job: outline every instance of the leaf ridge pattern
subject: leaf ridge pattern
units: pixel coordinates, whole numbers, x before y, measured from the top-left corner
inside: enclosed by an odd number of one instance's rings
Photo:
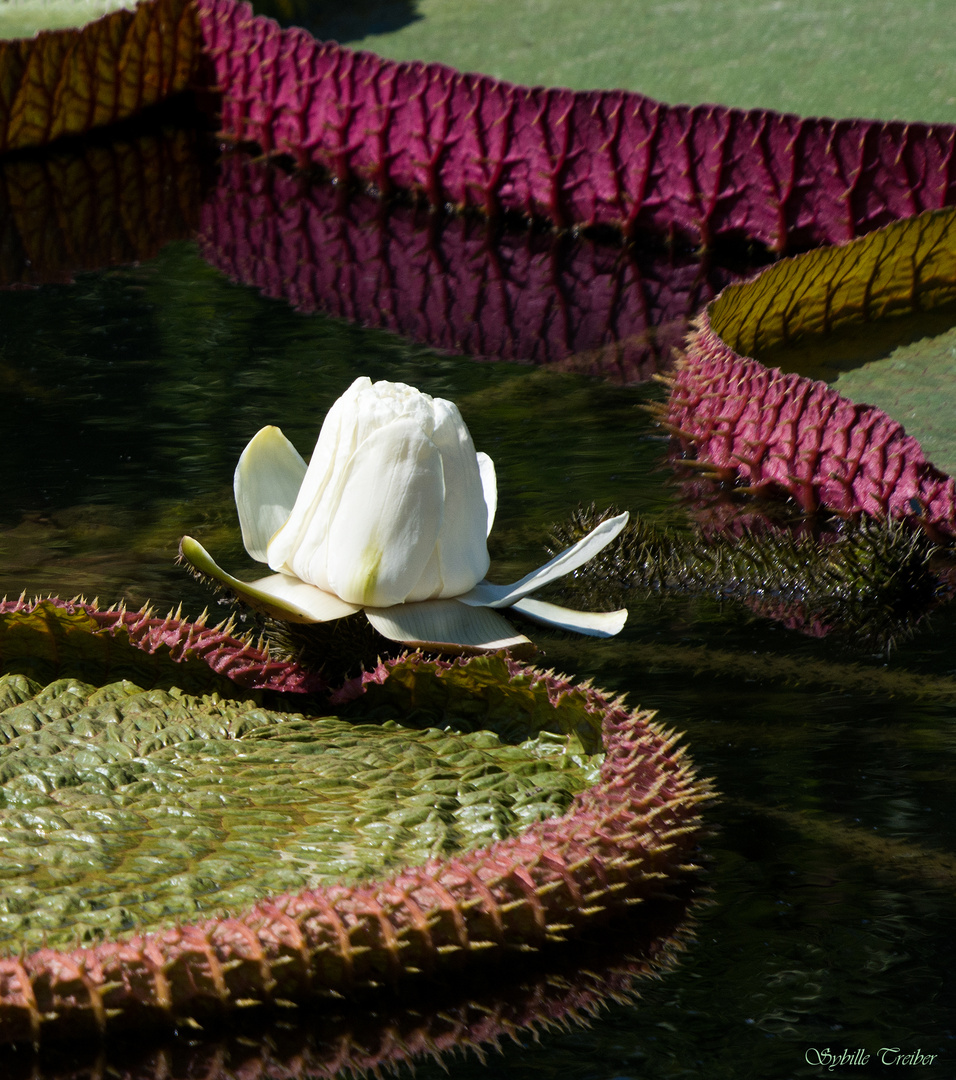
[[[33,38],[0,42],[0,152],[43,145],[61,136],[81,134],[94,127],[122,120],[194,84],[198,68],[200,41],[195,9],[191,0],[152,0],[140,4],[132,11],[119,9],[79,29],[40,32]]]
[[[235,153],[221,159],[218,183],[202,206],[199,239],[201,255],[223,273],[306,312],[319,310],[368,325],[387,328],[430,347],[483,358],[520,360],[602,377],[618,383],[642,382],[671,361],[673,349],[682,343],[689,319],[733,277],[731,270],[668,252],[635,253],[610,246],[526,233],[506,232],[491,239],[484,223],[460,217],[441,218],[401,205],[383,213],[379,201],[363,194],[343,201],[340,190],[328,184],[308,186],[274,166]]]
[[[302,166],[318,165],[339,181],[352,180],[417,193],[435,207],[452,205],[545,218],[560,226],[612,226],[629,235],[641,231],[673,233],[700,244],[728,235],[745,236],[775,249],[845,241],[912,213],[947,206],[956,201],[953,167],[956,131],[952,125],[806,118],[763,110],[742,111],[714,105],[670,106],[631,92],[527,88],[435,64],[395,62],[314,39],[302,29],[284,29],[231,0],[198,0],[203,35],[223,96],[222,129],[230,139],[257,143],[266,154],[289,154]]]

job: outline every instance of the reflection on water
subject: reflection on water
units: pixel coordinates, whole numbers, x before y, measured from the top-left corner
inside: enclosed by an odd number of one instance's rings
[[[389,993],[368,996],[355,1006],[327,1000],[279,1010],[274,1016],[246,1015],[244,1025],[201,1033],[195,1029],[136,1043],[120,1039],[110,1046],[73,1049],[46,1047],[36,1057],[27,1050],[0,1053],[5,1080],[27,1080],[38,1066],[46,1080],[121,1076],[129,1080],[209,1080],[213,1077],[241,1077],[245,1080],[290,1080],[294,1077],[319,1077],[381,1075],[380,1070],[445,1066],[454,1069],[503,1045],[551,1029],[580,1025],[611,1001],[634,1003],[643,988],[673,969],[691,937],[693,918],[683,900],[648,903],[639,918],[619,918],[611,926],[539,956],[513,956],[504,971],[497,963],[466,980],[446,979],[399,1002]]]
[[[478,364],[432,350],[510,341],[510,359],[554,359],[554,341],[583,353],[577,320],[590,311],[640,311],[642,342],[654,341],[654,319],[670,318],[665,302],[633,306],[641,258],[589,247],[581,274],[540,236],[504,242],[496,270],[493,245],[465,222],[436,238],[410,209],[385,220],[351,209],[330,220],[320,192],[285,202],[289,178],[230,163],[210,189],[203,220],[236,229],[225,244],[223,231],[203,236],[201,251],[236,276],[304,308],[346,310],[365,321],[415,334],[417,342],[327,316],[294,311],[286,301],[232,282],[202,258],[195,240],[180,240],[138,266],[80,274],[75,283],[0,293],[0,378],[7,405],[0,509],[1,592],[97,593],[103,601],[150,597],[197,613],[211,598],[172,564],[179,535],[189,532],[208,543],[225,565],[245,566],[231,496],[232,469],[247,438],[264,424],[278,422],[303,453],[309,454],[325,409],[358,374],[406,381],[459,402],[479,447],[496,459],[502,498],[492,555],[502,581],[538,564],[548,526],[583,500],[678,519],[665,463],[666,441],[639,407],[661,392],[648,386],[627,389],[577,374],[505,363]],[[525,1032],[485,1064],[476,1055],[452,1062],[455,1077],[760,1077],[760,1080],[821,1075],[805,1061],[808,1047],[861,1048],[874,1055],[884,1045],[939,1055],[920,1077],[952,1077],[956,1063],[951,1007],[953,956],[956,620],[947,608],[935,613],[930,628],[889,656],[839,649],[757,618],[744,607],[700,597],[633,596],[624,634],[608,643],[536,635],[546,650],[543,661],[661,710],[661,720],[685,733],[701,774],[713,776],[724,801],[709,813],[718,833],[706,845],[713,902],[698,912],[695,935],[675,971],[641,986],[641,1004],[614,1004],[588,1028],[544,1033],[538,1044]],[[333,1057],[315,1058],[329,1031],[290,1035],[282,1026],[227,1052],[190,1047],[191,1032],[165,1058],[167,1075],[271,1078],[335,1074]],[[471,338],[455,327],[456,312],[474,312],[475,282],[493,280],[510,298]],[[283,262],[291,250],[271,226],[277,212],[308,226],[312,262]],[[687,288],[688,263],[675,260],[673,280],[656,264],[654,297],[680,296],[693,305],[709,294]],[[442,295],[449,301],[471,288],[471,306],[428,308],[424,287],[449,265]],[[496,340],[487,336],[525,302],[524,289],[546,300]],[[49,1075],[140,1075],[80,1061]],[[66,272],[118,253],[50,263],[61,280]],[[556,290],[567,295],[559,335],[553,331]],[[867,1071],[845,1075],[900,1076],[873,1059]],[[625,265],[610,307],[610,267]],[[32,1057],[20,1059],[15,1075],[34,1075]],[[446,1074],[424,1059],[417,1076]],[[361,266],[369,267],[370,289],[358,289]]]
[[[197,225],[202,189],[202,165],[199,134],[188,129],[158,130],[150,134],[111,140],[93,138],[80,154],[71,148],[57,147],[48,152],[29,152],[10,156],[0,167],[0,287],[69,281],[74,273],[154,257],[167,242],[191,235]]]
[[[200,235],[203,256],[230,276],[307,312],[322,311],[365,324],[389,329],[430,347],[482,358],[528,362],[593,375],[624,384],[643,382],[671,363],[673,350],[682,343],[689,319],[738,274],[698,256],[677,254],[663,245],[642,251],[541,232],[498,232],[479,217],[446,217],[423,208],[396,206],[385,211],[380,201],[368,195],[344,200],[340,190],[329,184],[310,186],[278,169],[234,153],[223,160],[218,183],[203,205]]]

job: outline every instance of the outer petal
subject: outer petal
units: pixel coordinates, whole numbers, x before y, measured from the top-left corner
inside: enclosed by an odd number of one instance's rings
[[[338,479],[360,442],[360,434],[357,416],[360,397],[371,389],[371,381],[364,377],[355,380],[348,390],[335,401],[324,419],[308,468],[289,518],[268,545],[268,562],[271,568],[295,576],[292,566],[293,558],[304,546],[312,553],[313,568],[321,566],[321,573],[307,580],[327,590],[324,555],[328,528],[340,494],[332,478]]]
[[[413,602],[436,599],[442,596],[441,562],[439,555],[440,539],[434,549],[416,585],[405,599],[409,602]]]
[[[618,634],[625,624],[628,614],[626,609],[609,612],[584,612],[530,598],[526,598],[513,604],[511,608],[538,622],[593,637],[610,637]]]
[[[456,598],[461,602],[470,605],[498,608],[510,606],[541,587],[571,572],[591,559],[616,537],[626,525],[629,515],[625,513],[603,522],[574,545],[514,584],[501,586],[482,581],[471,591]]]
[[[281,574],[271,575],[250,583],[244,582],[223,571],[202,546],[193,538],[186,536],[181,541],[180,549],[184,558],[200,572],[224,584],[249,606],[274,618],[292,622],[309,623],[328,621],[346,616],[360,610],[359,605],[349,604],[339,598],[301,581]]]
[[[246,446],[238,462],[234,476],[234,493],[245,548],[252,558],[263,563],[267,562],[266,550],[272,536],[289,518],[307,469],[305,461],[277,426],[268,426],[261,429]]]
[[[486,536],[490,534],[493,526],[497,508],[497,491],[496,472],[493,460],[486,454],[481,451],[476,454],[487,512]]]
[[[478,461],[471,437],[457,407],[444,399],[433,399],[434,429],[431,437],[441,454],[444,479],[444,514],[438,545],[440,589],[436,591],[417,589],[406,598],[410,600],[422,600],[434,597],[454,597],[471,589],[486,575],[489,565],[486,539],[488,513]]]
[[[242,593],[248,593],[252,590],[264,597],[264,602],[276,610],[286,612],[278,617],[288,621],[323,622],[345,617],[362,609],[359,605],[348,603],[337,596],[319,589],[314,586],[283,574],[272,574],[243,586]],[[250,600],[250,606],[256,605]],[[274,616],[275,611],[268,611]]]
[[[403,602],[417,585],[432,557],[442,526],[444,486],[441,456],[435,444],[425,436],[415,419],[398,419],[373,432],[361,444],[343,472],[341,499],[329,528],[327,564],[329,588],[348,602],[383,607]],[[297,577],[313,581],[305,562],[297,555],[291,563]]]
[[[530,656],[537,650],[528,638],[516,632],[507,620],[489,609],[468,607],[450,599],[401,604],[387,608],[367,608],[365,613],[372,626],[386,638],[435,651],[458,654],[467,653],[482,653],[508,649],[518,656]]]

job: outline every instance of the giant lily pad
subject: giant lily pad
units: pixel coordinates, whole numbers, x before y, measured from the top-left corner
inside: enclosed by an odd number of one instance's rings
[[[310,0],[256,0],[256,9],[286,24],[306,27],[320,39],[353,44],[398,61],[438,61],[465,71],[478,71],[525,85],[559,85],[577,89],[634,89],[661,100],[694,104],[717,102],[745,109],[759,107],[807,115],[838,115],[952,122],[956,115],[950,84],[956,35],[949,11],[932,2],[914,7],[911,0],[840,0],[802,0],[798,5],[764,0],[688,0],[623,4],[618,0],[538,0],[533,4],[516,4],[511,0],[413,0],[352,0],[348,5]]]
[[[175,1062],[175,1080],[210,1080],[210,1062],[216,1062],[217,1075],[292,1080],[343,1075],[362,1077],[436,1060],[453,1069],[470,1050],[481,1059],[504,1039],[524,1040],[560,1025],[567,1028],[589,1023],[610,1002],[634,1002],[647,983],[673,970],[695,926],[684,901],[676,899],[645,903],[632,916],[620,918],[588,935],[586,940],[536,953],[514,954],[486,979],[435,980],[412,997],[380,994],[357,1003],[325,1000],[314,1007],[283,1008],[279,1038],[273,1016],[242,1014],[242,1027],[229,1031],[197,1031],[194,1026],[165,1038],[154,1037],[131,1046],[129,1039],[74,1043],[59,1055],[45,1044],[34,1056],[23,1046],[0,1052],[0,1065],[13,1080],[32,1078],[39,1057],[44,1080],[77,1080],[77,1076],[121,1076],[126,1080],[168,1080],[171,1060]]]
[[[602,693],[498,657],[448,663],[411,656],[382,665],[327,698],[195,696],[123,682],[84,682],[68,674],[78,656],[89,679],[95,667],[82,636],[109,638],[118,626],[95,625],[95,609],[52,603],[39,607],[19,603],[0,616],[7,635],[37,614],[50,628],[61,678],[44,687],[21,674],[3,677],[0,720],[1,832],[14,848],[5,865],[2,910],[6,958],[0,960],[0,1042],[33,1041],[133,1025],[164,1024],[320,994],[354,994],[385,982],[414,984],[423,974],[477,965],[505,950],[540,948],[693,878],[700,804],[710,793],[674,748],[676,738]],[[174,619],[156,636],[129,634],[127,644],[187,658],[191,627]],[[16,669],[27,659],[7,647]],[[246,658],[261,669],[263,654]]]
[[[325,681],[290,661],[270,656],[268,648],[236,635],[232,623],[208,626],[204,616],[194,621],[184,620],[179,612],[160,617],[150,610],[128,611],[122,606],[101,610],[95,602],[48,600],[32,602],[21,600],[0,602],[0,671],[46,682],[70,677],[99,683],[131,680],[152,688],[184,688],[197,693],[209,692],[229,696],[252,690],[272,690],[290,693],[306,693],[327,690]]]
[[[266,154],[291,155],[300,165],[319,165],[338,180],[357,180],[385,193],[397,189],[417,194],[431,203],[548,219],[559,227],[609,226],[630,236],[648,230],[706,243],[721,237],[748,237],[774,248],[845,240],[893,220],[955,201],[951,165],[956,145],[953,126],[809,119],[762,110],[672,106],[626,91],[577,91],[521,87],[433,64],[399,63],[316,41],[305,30],[286,30],[230,0],[147,0],[133,11],[119,10],[78,30],[49,31],[0,45],[0,150],[32,146],[114,122],[197,84],[222,92],[222,132],[236,141],[257,143]]]
[[[774,248],[845,240],[903,216],[951,204],[956,197],[950,173],[956,143],[953,126],[809,119],[762,110],[672,106],[626,91],[576,91],[522,87],[434,64],[400,63],[315,41],[305,30],[286,30],[230,0],[147,0],[131,12],[121,9],[76,30],[55,30],[0,44],[0,150],[34,146],[114,122],[197,84],[221,91],[223,133],[236,141],[257,143],[266,154],[289,154],[301,165],[319,165],[338,180],[356,179],[383,192],[399,189],[417,194],[435,206],[451,205],[548,219],[558,226],[610,226],[630,236],[648,230],[706,243],[725,236],[750,238]]]
[[[0,676],[0,752],[4,899],[0,900],[0,948],[8,953],[47,945],[63,948],[141,929],[240,909],[261,898],[323,885],[359,882],[522,833],[532,822],[566,812],[574,796],[597,781],[600,719],[591,716],[591,730],[547,733],[499,711],[474,730],[459,730],[459,718],[423,709],[413,716],[381,706],[375,723],[267,709],[255,703],[140,688],[125,680],[98,687],[68,678],[44,686],[20,676]]]
[[[701,461],[743,478],[752,487],[779,486],[812,511],[820,504],[843,513],[861,512],[918,520],[950,536],[956,535],[956,482],[928,460],[919,442],[900,422],[951,431],[951,399],[946,396],[953,306],[956,296],[956,213],[945,211],[900,222],[846,245],[812,252],[778,264],[748,283],[730,286],[707,308],[689,342],[685,361],[677,370],[664,419]],[[856,391],[866,398],[886,380],[900,387],[899,357],[877,360],[881,351],[891,353],[901,341],[915,341],[915,351],[932,357],[903,372],[905,386],[925,393],[922,403],[910,396],[893,417],[877,407],[849,400],[839,392],[856,381]],[[802,369],[830,372],[834,387],[798,373]],[[883,401],[892,408],[900,407],[892,386]],[[948,441],[940,444],[946,464],[954,460]],[[869,377],[858,381],[856,368]]]
[[[715,106],[671,106],[625,91],[578,91],[522,87],[434,64],[394,62],[313,39],[305,30],[285,29],[231,0],[199,0],[203,39],[223,95],[222,129],[232,140],[254,142],[267,154],[291,155],[302,166],[318,165],[339,181],[357,180],[385,193],[397,189],[414,193],[436,207],[455,206],[544,218],[559,226],[611,226],[629,235],[648,230],[706,243],[721,236],[747,237],[772,247],[840,242],[901,217],[951,204],[956,199],[951,166],[956,144],[953,126],[808,119],[761,110],[742,111]]]

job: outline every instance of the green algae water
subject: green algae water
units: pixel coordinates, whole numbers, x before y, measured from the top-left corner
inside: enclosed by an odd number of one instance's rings
[[[591,1025],[533,1035],[518,1022],[504,1052],[448,1058],[452,1075],[470,1080],[709,1078],[772,1080],[829,1075],[950,1078],[956,1070],[952,1001],[956,902],[956,618],[950,604],[930,613],[888,651],[718,597],[635,592],[621,637],[591,642],[532,627],[541,663],[621,694],[685,735],[694,762],[722,793],[702,848],[708,894],[684,936],[679,962],[628,1004],[616,1000],[613,980],[586,1003],[603,1007]],[[475,361],[352,322],[300,311],[227,279],[185,237],[136,265],[79,273],[74,281],[0,293],[0,371],[6,408],[0,514],[0,592],[91,596],[225,614],[231,610],[174,563],[180,535],[193,534],[231,571],[256,575],[242,548],[230,490],[240,449],[262,424],[277,423],[307,457],[329,404],[359,375],[403,381],[458,402],[479,448],[496,462],[501,503],[490,541],[493,581],[511,581],[544,561],[550,528],[580,504],[619,505],[680,529],[719,520],[728,505],[701,483],[681,486],[666,460],[667,442],[644,407],[663,393],[655,384],[621,387],[568,370]],[[78,682],[49,688],[15,676],[5,684],[0,883],[0,932],[7,952],[44,941],[92,940],[115,927],[220,910],[246,898],[233,873],[259,867],[266,887],[291,887],[313,873],[359,874],[444,851],[462,838],[507,835],[527,820],[556,813],[593,777],[593,747],[430,725],[411,732],[403,715],[328,721],[362,768],[316,754],[315,718],[254,704],[210,703],[209,727],[187,741],[176,736],[181,697],[129,684],[102,689]],[[222,1076],[348,1075],[333,1038],[348,1030],[372,1069],[412,1030],[407,1018],[373,1028],[374,1011],[335,1022],[326,1036],[283,1019],[221,1049],[202,1049],[199,1031],[183,1032],[172,1049],[137,1063],[125,1047],[118,1061],[130,1076],[208,1076],[211,1059]],[[630,947],[645,916],[641,911],[612,944],[584,942],[549,983],[572,988]],[[55,1061],[1,1060],[3,1076],[75,1077],[88,1059],[71,1046]],[[504,991],[524,970],[517,955],[467,1017],[518,1016]],[[350,835],[330,841],[325,809],[362,789]],[[90,706],[107,697],[114,737],[101,741]],[[861,1050],[869,1064],[828,1069],[823,1055]],[[415,1075],[432,1080],[448,1075],[428,1056],[415,1060]],[[931,1058],[917,1068],[883,1062],[881,1051]],[[415,790],[412,806],[393,807],[395,787]],[[114,822],[116,833],[93,833],[93,820]],[[500,794],[473,800],[488,778]]]

